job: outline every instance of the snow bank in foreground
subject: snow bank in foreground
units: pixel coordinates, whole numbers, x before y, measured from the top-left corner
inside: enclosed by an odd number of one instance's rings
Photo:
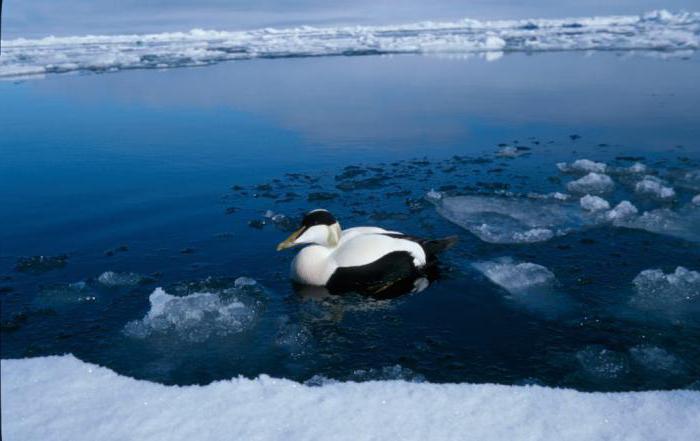
[[[700,13],[684,13],[674,14],[661,10],[638,16],[615,16],[582,18],[481,21],[468,19],[452,22],[429,22],[392,26],[367,26],[318,28],[306,26],[287,29],[267,29],[233,32],[196,29],[191,31],[141,35],[50,37],[39,39],[19,39],[2,41],[3,55],[0,59],[0,77],[12,77],[85,70],[102,71],[141,68],[163,68],[212,64],[227,60],[311,56],[383,54],[402,53],[490,53],[487,60],[496,59],[492,54],[519,51],[600,50],[633,50],[678,51],[697,50],[700,46]]]
[[[206,386],[167,386],[120,376],[108,369],[85,363],[69,355],[16,360],[2,360],[2,435],[5,440],[162,440],[270,440],[327,439],[342,440],[375,439],[440,440],[595,440],[610,439],[691,441],[700,437],[700,392],[690,391],[616,393],[589,393],[533,386],[410,383],[402,381],[327,384],[321,387],[305,386],[295,382],[262,376],[253,380],[241,378],[216,382]]]

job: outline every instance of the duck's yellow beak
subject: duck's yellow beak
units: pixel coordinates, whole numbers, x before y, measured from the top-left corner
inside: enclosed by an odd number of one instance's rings
[[[303,228],[300,228],[294,232],[286,239],[282,242],[277,245],[277,251],[279,251],[296,246],[297,244],[294,243],[297,238],[303,233],[305,227],[301,227]]]

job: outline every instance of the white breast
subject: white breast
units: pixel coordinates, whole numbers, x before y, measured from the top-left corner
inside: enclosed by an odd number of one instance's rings
[[[301,249],[292,262],[291,267],[291,278],[299,283],[316,286],[324,286],[338,267],[330,256],[333,249],[318,245],[312,245]]]

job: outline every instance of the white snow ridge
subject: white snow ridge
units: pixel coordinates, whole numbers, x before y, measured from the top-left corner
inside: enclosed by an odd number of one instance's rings
[[[70,355],[1,361],[2,439],[30,441],[59,440],[83,441],[152,440],[187,441],[205,439],[209,441],[230,440],[465,440],[565,440],[569,441],[618,440],[660,440],[693,441],[700,433],[700,391],[685,391],[606,393],[588,393],[537,386],[508,386],[488,384],[436,384],[399,381],[345,382],[314,387],[262,375],[256,379],[236,378],[203,386],[168,386],[124,377],[108,369],[83,362]]]
[[[310,56],[383,54],[402,53],[489,53],[576,50],[642,50],[665,51],[696,50],[700,47],[700,13],[672,13],[662,10],[638,16],[614,16],[582,18],[481,21],[468,19],[452,22],[427,22],[394,26],[364,26],[319,28],[306,26],[287,29],[267,29],[233,32],[194,29],[190,31],[140,35],[49,37],[38,39],[16,39],[2,41],[3,54],[0,58],[0,77],[12,77],[76,71],[109,71],[140,68],[163,68],[204,65],[230,60]],[[487,59],[499,58],[491,55]]]

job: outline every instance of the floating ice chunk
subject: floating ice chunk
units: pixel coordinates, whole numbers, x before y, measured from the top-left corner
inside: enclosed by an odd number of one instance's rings
[[[597,211],[606,210],[610,208],[610,204],[604,199],[597,196],[587,195],[580,199],[580,204],[582,208],[588,211]]]
[[[98,282],[103,285],[109,287],[135,286],[141,283],[145,279],[141,275],[134,273],[119,273],[111,271],[106,271],[100,275],[97,279]]]
[[[576,353],[576,358],[584,374],[594,380],[603,381],[614,380],[626,374],[629,370],[629,364],[625,354],[613,351],[598,345],[592,345],[581,350]]]
[[[203,341],[214,335],[221,336],[244,331],[251,325],[257,314],[257,310],[254,305],[246,305],[233,296],[226,299],[217,294],[204,292],[191,294],[186,296],[174,296],[167,293],[161,288],[156,288],[149,298],[151,308],[143,319],[127,323],[123,332],[128,336],[136,338],[146,338],[155,334],[175,334],[179,338],[187,341],[196,342]]]
[[[527,194],[527,197],[534,199],[552,199],[560,201],[567,201],[572,197],[565,193],[555,192],[544,194],[534,193],[532,192]]]
[[[304,326],[298,323],[291,322],[288,316],[283,316],[278,319],[279,328],[275,340],[275,344],[285,349],[292,357],[296,358],[305,354],[312,338],[310,331]]]
[[[528,243],[544,241],[578,228],[591,222],[576,206],[551,200],[526,198],[477,196],[446,197],[436,205],[437,212],[447,219],[468,230],[485,242],[496,243]]]
[[[267,210],[264,215],[264,217],[270,220],[275,226],[284,231],[292,231],[296,230],[297,226],[297,222],[285,215],[280,213],[276,213],[271,210]]]
[[[636,162],[636,163],[629,167],[627,169],[628,173],[636,174],[647,173],[647,166],[639,162]]]
[[[537,264],[527,262],[523,263],[515,263],[511,258],[505,258],[494,261],[477,262],[472,265],[481,272],[494,283],[512,293],[517,293],[539,288],[550,288],[556,281],[554,274],[545,267]]]
[[[635,185],[635,191],[640,194],[648,195],[660,199],[669,199],[675,197],[675,192],[673,188],[665,186],[663,181],[653,176],[647,175]]]
[[[523,155],[527,153],[527,151],[522,149],[517,149],[519,148],[511,146],[507,146],[500,149],[496,154],[496,156],[510,158],[515,158]]]
[[[563,163],[556,163],[559,170],[566,173],[581,173],[583,174],[592,172],[599,173],[605,173],[607,170],[607,164],[599,162],[595,162],[588,159],[579,159],[570,164],[562,162]]]
[[[700,205],[700,194],[697,195],[692,198],[692,202],[693,204]]]
[[[416,373],[410,369],[397,364],[392,366],[386,366],[379,369],[375,368],[367,369],[359,369],[354,371],[348,380],[357,382],[374,381],[402,380],[409,382],[421,383],[426,381],[424,376]]]
[[[700,191],[700,169],[683,172],[678,179],[674,181],[674,184],[679,187],[689,189],[689,190]]]
[[[622,227],[645,230],[652,233],[668,235],[695,242],[700,242],[700,206],[690,203],[675,211],[666,208],[649,211],[644,213],[640,216],[634,216],[621,219],[616,219],[614,225]]]
[[[651,269],[642,271],[633,281],[635,293],[631,300],[632,305],[645,309],[660,310],[681,306],[685,307],[694,305],[696,309],[700,304],[700,273],[679,266],[673,273],[665,274],[661,269]]]
[[[662,348],[656,346],[644,345],[640,345],[630,348],[630,354],[633,360],[640,365],[645,370],[656,375],[681,375],[686,373],[686,367],[684,362],[674,355]]]
[[[567,183],[567,189],[572,192],[582,194],[603,194],[612,191],[614,187],[614,181],[607,175],[594,172],[590,172],[585,176],[577,180]]]
[[[433,201],[438,201],[442,199],[444,195],[440,192],[433,189],[432,189],[426,193],[426,199]]]
[[[544,266],[529,262],[517,263],[513,259],[507,257],[489,261],[475,262],[471,265],[495,284],[501,287],[511,294],[508,298],[528,309],[547,318],[555,318],[570,310],[569,299],[555,290],[559,283],[554,274]]]
[[[616,206],[605,214],[606,219],[612,222],[616,222],[623,221],[637,215],[638,210],[633,204],[628,201],[622,201]]]
[[[234,288],[239,289],[243,289],[246,287],[250,287],[257,286],[257,281],[251,278],[247,277],[238,277],[234,282]]]

